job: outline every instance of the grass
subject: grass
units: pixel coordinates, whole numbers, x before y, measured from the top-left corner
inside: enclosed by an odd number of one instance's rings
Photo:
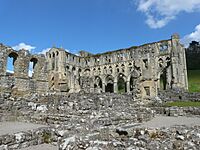
[[[168,102],[164,105],[168,107],[174,106],[183,107],[191,107],[189,106],[194,107],[200,107],[200,102],[185,101],[177,101],[175,102]]]
[[[200,92],[200,70],[188,70],[188,80],[189,92]]]

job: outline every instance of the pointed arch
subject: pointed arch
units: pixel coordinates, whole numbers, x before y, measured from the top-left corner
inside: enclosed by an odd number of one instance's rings
[[[113,76],[109,75],[105,78],[106,87],[105,85],[105,92],[108,92],[113,93],[114,91],[114,80]]]

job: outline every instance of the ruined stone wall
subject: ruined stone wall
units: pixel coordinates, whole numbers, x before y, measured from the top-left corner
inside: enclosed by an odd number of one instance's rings
[[[1,44],[0,47],[0,91],[8,92],[12,92],[16,94],[27,94],[33,92],[45,93],[48,89],[47,75],[46,60],[44,56],[40,55],[31,55],[28,51],[23,49],[18,51],[13,50],[11,47],[5,46]],[[8,72],[8,67],[7,65],[8,57],[13,58],[13,73]],[[29,67],[31,61],[33,64],[33,73],[31,77],[29,75]]]
[[[151,98],[157,96],[159,90],[175,89],[182,90],[187,90],[188,87],[187,78],[185,51],[184,47],[180,44],[179,36],[175,34],[171,39],[147,44],[141,46],[118,50],[94,55],[85,51],[81,51],[79,56],[70,53],[61,48],[52,48],[46,53],[46,57],[43,55],[32,55],[26,50],[15,51],[11,47],[0,45],[0,90],[15,91],[18,93],[37,92],[43,93],[47,92],[72,93],[81,91],[102,93],[100,92],[121,93],[126,93],[133,94],[135,98]],[[14,73],[9,73],[6,71],[7,67],[7,58],[12,56],[13,60]],[[28,77],[29,65],[31,61],[33,64],[33,73],[32,77]]]
[[[101,54],[97,54],[93,55],[87,52],[81,51],[80,56],[73,55],[63,50],[64,49],[53,48],[47,53],[48,67],[51,73],[49,75],[49,81],[50,89],[65,92],[77,92],[81,90],[88,92],[98,92],[131,93],[137,98],[148,98],[155,97],[159,90],[174,89],[187,90],[188,86],[185,56],[185,49],[180,43],[179,36],[175,34],[171,39],[148,44],[136,47],[131,47],[126,49],[122,49]]]

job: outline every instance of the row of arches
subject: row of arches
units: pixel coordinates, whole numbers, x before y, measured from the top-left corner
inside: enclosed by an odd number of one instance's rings
[[[104,77],[97,76],[95,77],[94,86],[95,90],[97,88],[102,90],[102,92],[119,93],[124,93],[133,91],[133,89],[134,89],[137,82],[137,78],[136,78],[132,76],[129,77],[129,80],[124,74],[120,73],[116,78],[116,79],[111,75],[107,75],[107,76],[103,78]]]

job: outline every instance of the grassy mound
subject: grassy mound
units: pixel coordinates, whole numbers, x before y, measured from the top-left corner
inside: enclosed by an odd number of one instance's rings
[[[189,92],[200,92],[200,70],[188,70],[188,78]]]
[[[175,102],[168,102],[164,105],[168,107],[174,106],[183,107],[191,107],[189,106],[194,107],[200,107],[200,102],[185,101],[177,101]]]

